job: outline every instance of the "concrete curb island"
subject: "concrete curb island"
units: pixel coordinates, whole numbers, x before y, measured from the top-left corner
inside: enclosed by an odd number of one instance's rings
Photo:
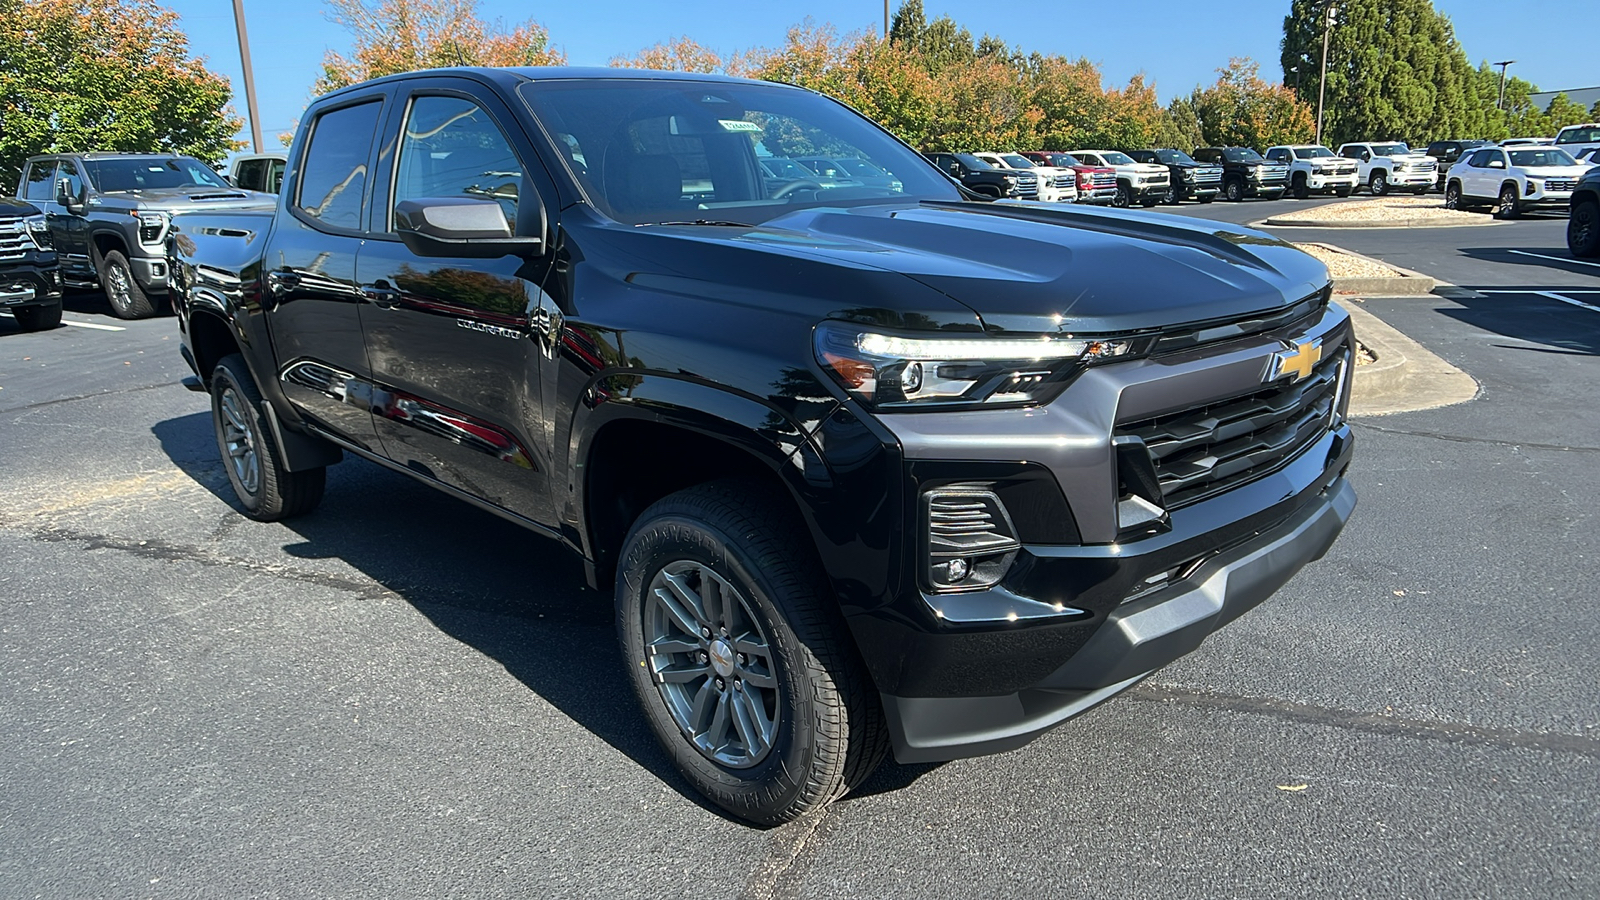
[[[1353,416],[1376,416],[1448,406],[1474,399],[1478,392],[1478,384],[1471,376],[1447,362],[1361,307],[1359,301],[1340,304],[1349,312],[1358,341],[1375,357],[1374,363],[1356,366],[1349,413]]]
[[[1367,261],[1397,274],[1386,276],[1334,277],[1333,288],[1336,293],[1369,296],[1420,296],[1432,293],[1438,284],[1434,278],[1417,271],[1407,269],[1330,244],[1319,242],[1304,242],[1332,252]]]

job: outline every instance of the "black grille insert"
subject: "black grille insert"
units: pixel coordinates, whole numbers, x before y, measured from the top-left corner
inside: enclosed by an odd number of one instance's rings
[[[1214,496],[1282,467],[1317,440],[1330,427],[1349,363],[1348,342],[1342,340],[1327,349],[1309,377],[1296,382],[1276,382],[1251,393],[1225,399],[1200,407],[1119,426],[1116,433],[1139,438],[1146,444],[1162,489],[1165,509],[1174,509]]]

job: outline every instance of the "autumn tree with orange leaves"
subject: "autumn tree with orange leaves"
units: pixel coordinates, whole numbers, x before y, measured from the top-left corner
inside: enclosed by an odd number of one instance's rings
[[[240,145],[233,138],[242,124],[230,108],[231,90],[228,80],[205,69],[204,61],[191,56],[186,35],[179,29],[177,16],[151,0],[0,0],[0,188],[11,193],[26,157],[47,152],[104,150],[184,153],[214,164]]]
[[[462,65],[483,66],[521,66],[564,65],[566,54],[551,47],[547,28],[532,20],[507,28],[501,21],[487,22],[478,17],[478,0],[327,0],[327,18],[349,31],[354,39],[348,55],[329,50],[324,57],[323,71],[312,89],[317,95],[373,78],[414,70]]]
[[[1218,82],[1207,88],[1196,88],[1189,101],[1199,120],[1207,144],[1213,146],[1242,146],[1263,149],[1274,145],[1309,143],[1314,137],[1315,125],[1311,107],[1281,83],[1271,83],[1259,77],[1259,65],[1248,58],[1235,58],[1219,72]]]
[[[725,61],[721,55],[686,36],[681,36],[645,49],[630,57],[616,56],[609,61],[611,67],[702,73],[717,73],[739,68],[739,59],[735,57]]]

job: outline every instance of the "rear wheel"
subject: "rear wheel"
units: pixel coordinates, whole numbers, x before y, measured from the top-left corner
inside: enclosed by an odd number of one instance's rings
[[[20,328],[25,331],[40,331],[58,327],[62,320],[62,302],[58,300],[51,304],[16,308],[12,312]]]
[[[263,400],[241,355],[231,354],[220,360],[212,374],[211,387],[214,429],[225,470],[236,495],[248,516],[261,521],[277,521],[309,512],[320,503],[325,488],[325,468],[294,472],[286,471],[266,419]]]
[[[1503,186],[1496,204],[1494,214],[1495,218],[1506,220],[1519,218],[1521,214],[1520,204],[1517,187],[1511,183]]]
[[[1567,232],[1567,239],[1569,250],[1575,257],[1589,257],[1600,256],[1600,204],[1593,200],[1584,200],[1576,204],[1571,211]]]
[[[155,303],[150,299],[136,280],[126,257],[121,251],[112,250],[105,253],[101,263],[100,279],[106,296],[114,315],[123,319],[137,319],[148,318],[156,313]]]
[[[766,826],[786,822],[827,804],[862,782],[877,766],[888,748],[882,713],[815,560],[805,550],[810,540],[777,498],[756,482],[724,481],[692,487],[657,502],[642,515],[625,542],[616,580],[616,622],[630,678],[649,724],[679,770],[705,796],[738,818]]]
[[[1373,196],[1382,196],[1388,193],[1389,185],[1386,173],[1382,170],[1376,170],[1370,174],[1368,187]]]

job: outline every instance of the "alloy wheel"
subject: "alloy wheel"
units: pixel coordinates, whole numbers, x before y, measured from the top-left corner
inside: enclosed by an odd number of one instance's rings
[[[226,463],[242,488],[253,496],[259,491],[261,474],[260,461],[247,404],[235,389],[230,385],[225,387],[218,403],[221,416],[222,437],[227,456]]]
[[[699,562],[682,560],[665,565],[654,577],[646,593],[642,615],[646,664],[670,715],[689,742],[708,760],[736,770],[755,766],[769,755],[777,736],[782,707],[774,650],[747,600],[730,582]]]
[[[1461,192],[1458,184],[1452,183],[1447,187],[1444,200],[1444,204],[1446,209],[1456,210],[1461,208]]]
[[[126,269],[119,265],[114,264],[107,268],[106,277],[108,284],[110,298],[113,304],[121,310],[127,310],[132,306],[130,276]]]

